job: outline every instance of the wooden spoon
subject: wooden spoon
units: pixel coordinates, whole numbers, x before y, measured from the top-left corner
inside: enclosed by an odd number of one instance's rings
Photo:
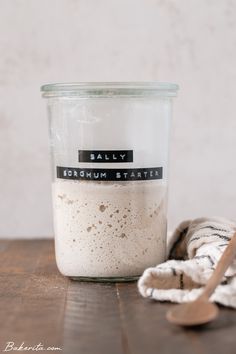
[[[217,306],[209,301],[209,298],[212,294],[217,286],[220,282],[225,272],[232,262],[234,258],[236,251],[236,233],[235,233],[229,243],[221,257],[218,263],[216,268],[207,283],[203,292],[195,301],[175,306],[168,311],[166,317],[169,322],[179,325],[184,326],[194,326],[204,324],[209,322],[215,319],[218,315],[219,311]]]

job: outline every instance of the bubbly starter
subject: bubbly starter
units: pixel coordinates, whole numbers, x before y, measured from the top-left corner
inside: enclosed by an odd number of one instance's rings
[[[56,179],[53,185],[54,221],[57,263],[61,272],[65,275],[77,277],[117,277],[138,276],[148,267],[161,263],[165,259],[166,241],[166,203],[167,191],[166,184],[159,180],[120,182],[108,182]]]

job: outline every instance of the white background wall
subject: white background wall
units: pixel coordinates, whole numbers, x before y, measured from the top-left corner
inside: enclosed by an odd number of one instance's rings
[[[44,0],[0,0],[0,188],[0,237],[36,237],[53,235],[52,224],[48,135],[45,102],[40,98],[39,85],[48,82],[73,81],[138,81],[155,80],[177,82],[181,89],[175,103],[171,147],[171,166],[169,217],[169,225],[171,229],[182,219],[206,215],[220,215],[236,219],[236,158],[236,118],[235,113],[236,91],[236,1],[231,0]]]

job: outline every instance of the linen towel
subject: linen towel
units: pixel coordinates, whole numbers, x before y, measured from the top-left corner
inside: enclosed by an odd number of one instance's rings
[[[214,270],[218,261],[236,230],[236,223],[223,218],[199,218],[182,222],[175,231],[170,239],[168,247],[168,259],[166,262],[151,268],[146,269],[138,282],[138,289],[142,296],[161,301],[169,301],[179,303],[193,301],[199,296],[202,291],[204,286]],[[226,272],[222,281],[210,298],[211,302],[216,302],[225,306],[236,308],[236,258]]]

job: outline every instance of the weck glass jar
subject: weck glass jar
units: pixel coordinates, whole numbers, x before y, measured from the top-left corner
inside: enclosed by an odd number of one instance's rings
[[[179,87],[173,83],[90,83],[48,84],[41,87],[42,93],[47,100],[53,168],[53,201],[56,259],[58,267],[62,274],[79,280],[114,281],[126,281],[135,279],[148,267],[153,266],[165,260],[166,250],[167,218],[166,214],[167,203],[168,157],[169,133],[172,101]]]

